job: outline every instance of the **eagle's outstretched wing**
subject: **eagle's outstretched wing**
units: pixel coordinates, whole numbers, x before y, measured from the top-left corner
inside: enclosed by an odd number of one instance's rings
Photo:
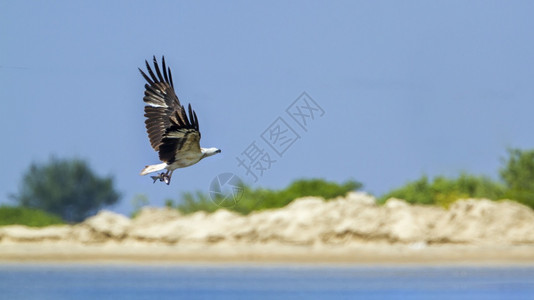
[[[147,60],[145,61],[149,77],[140,68],[139,70],[147,82],[145,85],[145,95],[143,99],[146,104],[144,111],[146,119],[145,123],[150,143],[154,150],[159,151],[159,157],[161,161],[171,164],[181,152],[186,151],[200,152],[200,136],[198,121],[196,114],[189,105],[188,109],[189,117],[176,95],[174,90],[170,68],[166,68],[164,57],[162,57],[162,61],[163,73],[160,68],[154,55],[153,60],[155,75]]]

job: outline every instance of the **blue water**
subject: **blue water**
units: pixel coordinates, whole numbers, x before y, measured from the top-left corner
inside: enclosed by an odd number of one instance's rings
[[[38,264],[0,264],[0,299],[74,299],[78,300],[91,299],[235,299],[534,299],[534,267],[445,267],[323,266],[204,266],[179,265],[164,266],[101,264],[96,265]]]

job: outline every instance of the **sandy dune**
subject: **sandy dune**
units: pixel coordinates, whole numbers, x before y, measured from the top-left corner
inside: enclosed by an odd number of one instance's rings
[[[0,259],[5,261],[36,260],[95,260],[166,261],[275,261],[310,262],[510,262],[534,263],[534,210],[512,201],[493,201],[482,199],[467,199],[457,201],[447,210],[438,207],[410,205],[401,200],[391,199],[383,206],[376,205],[373,197],[360,193],[350,193],[345,197],[328,201],[310,197],[296,200],[284,208],[258,212],[244,216],[222,209],[212,214],[201,212],[182,216],[178,211],[164,208],[145,208],[134,220],[112,212],[104,211],[80,224],[69,226],[53,226],[37,229],[20,226],[6,226],[0,228]]]

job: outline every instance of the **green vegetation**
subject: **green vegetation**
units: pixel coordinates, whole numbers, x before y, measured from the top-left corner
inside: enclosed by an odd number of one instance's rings
[[[410,203],[436,205],[448,207],[458,199],[467,198],[485,198],[494,200],[505,199],[512,199],[534,208],[534,150],[527,151],[516,149],[509,149],[507,158],[503,160],[503,167],[499,170],[501,180],[495,180],[485,176],[479,176],[463,173],[454,179],[440,176],[430,179],[424,176],[401,187],[393,190],[380,197],[377,202],[383,203],[388,199],[393,197],[403,199]],[[172,200],[167,200],[167,206],[175,207],[185,213],[189,213],[201,210],[211,212],[222,206],[235,211],[245,214],[258,210],[282,207],[299,197],[308,196],[320,196],[328,199],[345,194],[349,191],[361,188],[361,184],[354,181],[338,184],[318,179],[298,180],[283,190],[255,189],[243,185],[243,197],[236,203],[216,199],[212,201],[207,194],[200,192],[184,194],[182,203],[175,206]],[[223,205],[217,205],[213,202],[223,203]]]
[[[383,203],[388,199],[393,197],[405,200],[410,203],[425,204],[434,204],[447,207],[453,202],[461,198],[478,198],[501,199],[504,194],[504,185],[482,176],[476,176],[465,174],[461,174],[458,178],[454,179],[446,178],[442,176],[438,176],[431,181],[428,180],[427,176],[423,176],[418,180],[411,182],[400,188],[394,190],[380,197],[379,203]]]
[[[512,199],[534,208],[534,150],[525,151],[517,149],[508,149],[509,159],[505,162],[505,166],[500,170],[500,174],[506,186],[505,198]]]
[[[95,213],[104,206],[116,203],[120,197],[119,193],[114,190],[112,177],[103,178],[96,175],[89,167],[85,161],[77,159],[61,159],[51,158],[49,162],[45,164],[32,163],[24,175],[18,194],[11,197],[22,207],[39,209],[60,217],[66,222],[78,222]]]
[[[201,210],[211,212],[223,207],[243,214],[247,214],[253,211],[267,209],[283,207],[295,199],[300,197],[309,196],[316,196],[328,199],[334,198],[340,196],[344,196],[347,192],[359,189],[362,187],[361,183],[354,181],[350,181],[340,184],[319,179],[304,179],[295,181],[286,188],[281,190],[273,190],[261,188],[256,189],[246,186],[240,187],[243,189],[242,196],[236,197],[236,201],[230,198],[224,199],[220,198],[211,199],[209,195],[201,192],[191,193],[185,193],[181,204],[176,205],[170,200],[165,201],[167,206],[175,207],[184,213],[191,213]]]
[[[149,200],[146,194],[137,194],[132,198],[131,202],[133,209],[133,211],[131,215],[132,218],[136,217],[142,208],[149,205]]]
[[[0,206],[0,225],[17,224],[32,226],[43,226],[68,222],[78,222],[95,213],[104,206],[114,204],[120,197],[113,187],[113,181],[111,177],[102,178],[94,174],[85,161],[75,159],[63,160],[53,158],[46,164],[32,164],[24,175],[18,195],[12,196],[20,207]],[[429,204],[447,207],[456,200],[464,198],[512,199],[534,208],[534,150],[510,149],[499,173],[500,181],[483,176],[477,176],[464,173],[455,178],[440,176],[430,179],[424,176],[401,187],[390,191],[378,199],[380,204],[392,197],[399,198],[415,204]],[[340,184],[319,179],[301,179],[280,190],[254,188],[244,185],[240,187],[242,192],[236,198],[219,196],[212,200],[209,194],[203,192],[183,193],[181,202],[176,202],[171,199],[165,201],[165,206],[176,208],[185,213],[200,211],[212,212],[222,207],[243,214],[248,214],[253,211],[283,207],[297,198],[308,196],[319,196],[328,200],[361,188],[362,184],[355,181],[348,181]],[[143,194],[137,194],[132,200],[135,215],[144,206],[149,204],[148,197]]]
[[[534,208],[534,150],[527,151],[516,149],[508,149],[509,156],[500,171],[501,182],[482,176],[476,176],[463,173],[457,178],[452,179],[441,176],[435,177],[431,182],[425,175],[419,179],[411,182],[380,197],[379,202],[383,203],[389,198],[393,197],[403,199],[410,203],[425,204],[435,204],[447,207],[453,202],[461,198],[486,198],[494,200],[503,199],[509,199],[517,201]]]
[[[35,209],[19,207],[4,206],[0,206],[0,226],[11,225],[15,224],[36,227],[40,227],[57,224],[61,224],[63,223],[60,217]]]

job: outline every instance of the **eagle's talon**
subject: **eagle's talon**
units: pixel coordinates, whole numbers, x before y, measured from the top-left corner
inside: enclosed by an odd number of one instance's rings
[[[169,176],[165,173],[161,172],[163,173],[158,174],[158,176],[152,176],[150,177],[154,180],[153,183],[155,183],[158,179],[160,182],[164,182],[168,184],[169,184],[170,180]]]
[[[170,180],[171,178],[168,174],[164,174],[162,173],[163,176],[162,177],[161,181],[163,181],[168,185],[170,184]]]

